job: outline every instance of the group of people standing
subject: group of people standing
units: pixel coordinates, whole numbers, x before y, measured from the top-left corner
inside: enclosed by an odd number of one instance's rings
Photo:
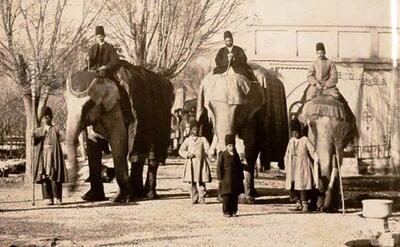
[[[291,198],[297,202],[296,211],[309,211],[310,195],[311,191],[318,188],[319,179],[318,174],[318,165],[319,159],[312,142],[308,137],[307,116],[300,111],[298,116],[302,116],[302,125],[297,118],[291,120],[290,125],[291,135],[285,155],[286,179],[286,189],[290,191]],[[183,143],[179,150],[179,154],[186,159],[184,171],[184,181],[191,183],[191,195],[192,203],[205,203],[205,183],[210,182],[211,178],[206,156],[209,145],[206,139],[198,136],[198,127],[194,123],[190,128],[190,135]],[[217,177],[220,182],[219,193],[223,198],[223,212],[226,217],[235,216],[237,212],[238,198],[239,194],[243,192],[243,165],[235,149],[235,136],[227,135],[225,139],[225,151],[218,154]],[[303,99],[303,105],[321,94],[332,96],[339,100],[344,106],[350,119],[354,118],[345,100],[336,87],[338,77],[335,64],[325,56],[326,52],[323,43],[316,43],[317,60],[310,66],[307,78],[309,85],[306,90]],[[215,59],[216,67],[212,73],[221,74],[232,68],[235,72],[243,75],[250,81],[257,80],[247,63],[247,58],[242,48],[233,45],[233,36],[228,30],[224,35],[225,47],[220,49]]]
[[[206,138],[199,135],[199,126],[194,115],[194,111],[186,111],[176,110],[172,116],[171,133],[171,145],[172,149],[178,150],[179,155],[185,159],[183,171],[183,181],[189,183],[191,200],[193,204],[205,204],[206,184],[211,182],[211,171],[207,159],[208,150],[210,145]],[[53,205],[56,198],[56,204],[62,204],[62,183],[67,181],[67,175],[57,129],[51,124],[52,110],[46,106],[41,117],[41,126],[34,132],[36,151],[35,181],[43,185],[43,198],[49,198],[49,204]],[[318,158],[313,145],[307,136],[307,128],[302,128],[298,120],[294,119],[290,123],[292,137],[288,144],[285,157],[286,171],[286,189],[290,190],[292,196],[299,202],[295,210],[308,211],[308,192],[312,189],[317,187],[317,181],[316,172],[318,164]],[[243,180],[243,165],[235,148],[235,135],[225,135],[225,150],[218,154],[217,175],[219,182],[219,194],[223,199],[223,216],[228,217],[237,216],[239,194],[244,191]],[[318,60],[310,67],[308,79],[310,85],[306,94],[306,101],[311,99],[325,90],[337,92],[337,74],[335,64],[325,57],[325,49],[322,43],[317,43]],[[250,80],[256,80],[247,63],[247,57],[241,48],[233,45],[232,35],[229,31],[224,33],[224,39],[226,46],[219,51],[215,60],[217,67],[213,73],[223,73],[231,66],[235,72],[242,74]],[[98,65],[99,71],[110,71],[116,54],[104,41],[104,30],[98,26],[95,34],[99,36],[100,44],[93,47],[90,52],[89,66]]]
[[[206,204],[205,198],[206,196],[206,183],[212,182],[211,171],[207,158],[210,145],[205,137],[199,135],[199,129],[197,121],[194,120],[190,122],[190,136],[187,137],[179,148],[179,155],[185,159],[183,170],[183,182],[189,183],[190,195],[192,204]],[[217,172],[217,178],[219,182],[219,194],[223,200],[223,213],[224,217],[233,217],[237,216],[239,195],[244,192],[243,178],[243,165],[235,148],[235,136],[230,134],[225,136],[225,147],[227,148],[218,155]]]
[[[196,119],[195,116],[195,109],[187,110],[182,110],[180,107],[179,109],[175,109],[174,112],[171,117],[171,143],[169,149],[172,154],[176,151],[178,151],[183,142],[190,134],[190,123]]]

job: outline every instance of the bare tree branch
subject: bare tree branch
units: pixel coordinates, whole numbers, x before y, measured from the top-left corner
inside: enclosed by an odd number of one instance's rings
[[[109,26],[113,35],[127,53],[127,55],[131,61],[139,65],[143,65],[160,73],[169,78],[174,78],[185,68],[190,60],[199,50],[205,46],[212,36],[239,20],[238,10],[246,0],[109,0],[101,18],[105,24]]]

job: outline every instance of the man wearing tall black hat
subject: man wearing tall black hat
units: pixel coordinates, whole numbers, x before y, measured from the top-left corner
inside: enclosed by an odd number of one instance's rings
[[[120,60],[116,50],[113,45],[109,44],[110,43],[105,42],[105,32],[103,26],[96,26],[95,31],[96,39],[97,43],[91,46],[89,53],[89,61],[88,67],[92,70],[98,70],[100,75],[113,79],[113,73],[118,69]]]
[[[96,26],[95,30],[95,34],[97,43],[92,46],[89,51],[88,67],[92,70],[96,70],[101,77],[105,77],[115,82],[119,90],[121,104],[121,109],[123,113],[126,123],[128,124],[133,121],[133,118],[130,101],[129,97],[127,93],[119,82],[115,75],[116,72],[120,66],[120,60],[117,52],[113,45],[105,42],[105,32],[103,26]]]
[[[245,76],[248,80],[253,81],[257,80],[252,72],[250,67],[247,63],[247,57],[244,51],[241,47],[233,45],[233,37],[231,31],[225,31],[224,34],[224,41],[226,46],[220,49],[215,59],[216,67],[213,72],[213,74],[221,74],[227,71],[231,66],[234,72]]]
[[[351,134],[358,135],[357,130],[355,117],[350,108],[347,102],[338,89],[336,85],[338,82],[338,75],[336,67],[334,62],[330,60],[325,56],[326,52],[325,47],[323,43],[320,42],[316,44],[316,48],[317,58],[311,65],[308,72],[307,79],[309,85],[302,100],[304,102],[303,106],[309,101],[321,94],[326,95],[332,96],[341,102],[343,105],[345,113],[345,118],[348,122],[352,123],[352,127]],[[307,114],[302,113],[309,111],[303,107],[298,111],[301,112],[298,117],[301,122],[306,123],[307,121]]]
[[[97,72],[100,77],[104,77],[114,81],[118,89],[120,96],[120,105],[126,126],[130,128],[134,119],[131,107],[129,96],[114,74],[120,68],[120,60],[116,50],[113,45],[105,42],[105,32],[103,26],[96,26],[95,33],[97,43],[90,47],[88,61],[88,69],[97,71]],[[89,201],[100,201],[105,199],[103,189],[101,175],[101,164],[91,163],[91,159],[89,159],[90,172],[89,176],[91,184],[91,188],[88,193],[82,196],[82,199]],[[99,145],[103,145],[107,148],[108,146],[107,141],[96,136],[95,141],[90,138],[87,139],[88,146]],[[88,148],[88,156],[92,156],[98,154],[92,152],[90,148]]]
[[[339,98],[339,93],[336,85],[338,81],[338,76],[336,67],[334,62],[330,60],[325,56],[326,54],[325,48],[323,43],[320,42],[316,44],[317,61],[316,59],[311,65],[308,72],[307,80],[310,86],[307,91],[306,97],[306,101],[316,97],[319,93],[323,92]]]

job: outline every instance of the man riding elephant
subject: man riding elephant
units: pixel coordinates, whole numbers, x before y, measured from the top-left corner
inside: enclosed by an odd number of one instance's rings
[[[104,77],[109,79],[115,82],[119,90],[121,105],[121,109],[124,115],[125,122],[128,126],[133,121],[133,117],[130,103],[128,94],[126,92],[115,75],[116,72],[119,67],[121,62],[117,52],[113,45],[106,42],[105,39],[106,35],[103,26],[96,26],[95,31],[96,39],[97,43],[91,46],[88,55],[88,69],[97,71],[100,77]]]
[[[113,45],[110,44],[105,41],[106,34],[105,36],[104,26],[96,26],[95,30],[95,34],[97,43],[91,46],[88,55],[88,69],[95,70],[103,71],[106,73],[106,77],[110,78],[114,77],[113,73],[119,66],[120,60],[116,50]]]
[[[117,79],[114,74],[120,66],[120,60],[118,55],[114,46],[106,42],[105,41],[105,34],[103,26],[96,26],[95,31],[96,39],[97,43],[91,46],[88,55],[88,62],[87,69],[97,71],[98,77],[102,78],[106,78],[114,82],[117,87],[119,92],[121,109],[125,124],[128,128],[129,125],[134,119],[128,95]],[[87,144],[88,148],[89,176],[89,180],[91,185],[91,189],[87,193],[82,196],[82,199],[88,201],[98,201],[105,200],[104,191],[101,175],[101,154],[98,153],[96,146],[108,146],[107,141],[97,134],[91,129],[89,129]],[[113,199],[117,202],[120,198]]]
[[[298,118],[302,123],[309,126],[311,130],[310,136],[315,145],[315,149],[319,159],[319,169],[318,189],[312,199],[313,204],[318,210],[328,212],[337,212],[339,203],[339,174],[343,153],[343,149],[350,143],[356,141],[358,134],[355,117],[346,101],[337,88],[338,78],[335,63],[325,57],[326,52],[323,43],[317,43],[316,48],[318,59],[310,66],[307,79],[309,83],[302,100],[304,102],[302,107],[299,111]]]
[[[252,71],[250,67],[247,63],[247,57],[244,51],[241,47],[233,45],[233,37],[231,31],[225,31],[224,34],[224,41],[226,46],[220,49],[215,59],[216,67],[213,72],[213,74],[223,74],[231,67],[235,72],[244,76],[250,81],[257,81],[257,80]]]
[[[302,99],[303,105],[300,113],[298,117],[300,121],[306,124],[309,119],[310,115],[314,113],[307,103],[315,98],[320,95],[328,95],[333,97],[339,100],[343,105],[345,112],[345,119],[349,122],[355,122],[355,117],[347,103],[347,102],[339,91],[336,85],[338,82],[338,75],[335,63],[326,57],[326,51],[323,43],[320,42],[316,44],[316,51],[318,59],[313,62],[309,68],[307,78],[309,84]]]

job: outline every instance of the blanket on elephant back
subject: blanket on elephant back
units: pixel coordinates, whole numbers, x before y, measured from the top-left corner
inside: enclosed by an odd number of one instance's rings
[[[270,158],[270,161],[280,161],[285,154],[287,145],[289,140],[289,132],[287,107],[285,90],[284,85],[278,77],[277,73],[266,69],[258,64],[250,63],[250,66],[253,72],[264,91],[265,98],[264,111],[265,116],[264,119],[264,123],[266,130],[266,135],[269,137],[265,148],[266,156]]]
[[[232,71],[232,72],[227,75],[225,74],[211,74],[207,75],[202,84],[205,94],[205,102],[214,101],[225,102],[231,105],[241,105],[245,103],[245,97],[250,90],[250,82],[243,76]]]
[[[337,119],[346,121],[351,121],[350,117],[346,114],[344,105],[337,99],[329,95],[322,95],[320,96],[315,98],[311,101],[309,102],[309,106],[307,107],[307,111],[309,115],[317,115],[322,116],[333,117]]]
[[[166,158],[170,135],[171,111],[172,105],[174,100],[173,87],[170,81],[155,73],[141,66],[135,66],[125,61],[121,61],[122,67],[125,71],[126,78],[129,94],[131,98],[136,117],[136,121],[132,124],[134,127],[129,126],[129,144],[128,151],[131,159],[135,160],[139,157],[145,157],[154,158],[161,162]]]

